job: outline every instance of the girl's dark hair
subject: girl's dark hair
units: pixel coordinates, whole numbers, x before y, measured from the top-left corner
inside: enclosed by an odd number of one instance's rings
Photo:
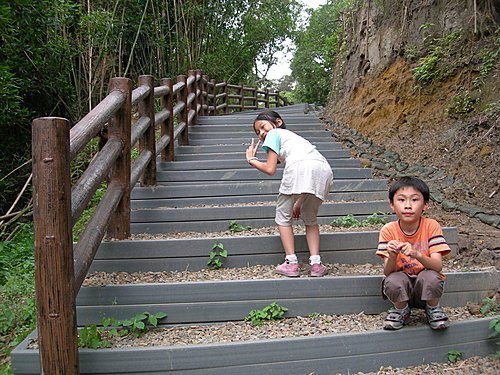
[[[395,195],[398,190],[405,187],[412,187],[423,195],[424,202],[429,202],[430,197],[430,193],[429,188],[425,182],[419,179],[414,177],[407,176],[401,178],[392,184],[389,190],[389,199],[392,204]]]
[[[262,120],[271,122],[273,124],[278,127],[278,125],[276,122],[277,119],[280,119],[282,123],[279,127],[283,129],[287,129],[285,123],[283,119],[276,111],[271,110],[267,110],[262,112],[254,119],[253,125],[255,128],[255,123]]]

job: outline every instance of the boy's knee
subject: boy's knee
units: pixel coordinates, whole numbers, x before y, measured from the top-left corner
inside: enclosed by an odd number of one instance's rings
[[[402,290],[406,290],[407,286],[409,282],[408,277],[402,272],[395,272],[385,277],[383,284],[384,284],[384,290],[387,292],[398,292]]]

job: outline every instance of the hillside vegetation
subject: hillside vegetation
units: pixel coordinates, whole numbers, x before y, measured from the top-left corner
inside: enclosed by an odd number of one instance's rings
[[[444,191],[448,198],[482,207],[492,213],[499,214],[500,188],[500,131],[499,127],[500,99],[498,62],[500,57],[499,3],[492,1],[439,0],[433,1],[384,1],[363,1],[354,11],[343,13],[344,23],[348,23],[336,62],[331,92],[326,112],[327,118],[354,128],[378,144],[398,153],[404,161],[410,164],[418,163],[446,170],[447,174],[461,183]]]

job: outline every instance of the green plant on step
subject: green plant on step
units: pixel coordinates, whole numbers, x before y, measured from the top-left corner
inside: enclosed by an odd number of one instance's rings
[[[340,218],[334,219],[331,223],[331,225],[337,227],[358,227],[360,226],[360,222],[351,214],[348,215]]]
[[[208,259],[207,265],[214,268],[215,269],[220,269],[223,265],[222,260],[223,258],[227,258],[228,254],[227,250],[225,249],[223,244],[219,242],[217,242],[212,246],[212,250],[209,254],[209,261]]]
[[[109,336],[122,337],[131,334],[136,337],[140,337],[144,332],[158,325],[158,321],[167,317],[167,314],[163,312],[158,312],[153,314],[148,312],[143,312],[123,321],[117,320],[111,317],[106,317],[102,319],[103,329],[107,329],[106,332]]]
[[[460,351],[456,350],[449,350],[447,354],[448,361],[451,363],[454,363],[461,359],[464,353]]]
[[[382,213],[374,213],[365,219],[361,221],[355,218],[352,214],[333,220],[331,223],[332,226],[337,227],[351,228],[369,226],[384,224],[388,221],[387,220],[386,215]]]
[[[260,326],[266,321],[278,320],[283,318],[285,314],[288,309],[279,305],[275,302],[274,302],[260,310],[255,309],[250,311],[250,313],[245,317],[245,321],[250,322],[251,325],[256,326]]]
[[[488,335],[488,338],[494,338],[500,336],[500,317],[496,317],[489,322],[489,329],[493,331]],[[496,350],[495,357],[500,360],[500,350]],[[498,346],[500,345],[500,341],[496,341],[496,345]]]
[[[143,312],[145,313],[140,313],[129,319],[122,321],[122,326],[126,329],[128,329],[131,334],[136,337],[140,337],[142,333],[143,333],[151,327],[156,327],[159,319],[165,318],[168,314],[161,312],[154,314],[147,312]]]
[[[495,297],[491,297],[491,298],[487,297],[482,300],[482,304],[480,308],[481,315],[482,314],[486,316],[493,316],[498,314],[499,312],[499,305],[496,298]]]
[[[79,347],[84,348],[98,349],[99,348],[107,348],[111,347],[111,342],[103,339],[100,331],[96,325],[88,325],[79,330],[79,336],[78,343]]]
[[[316,319],[320,317],[321,315],[321,314],[317,312],[314,312],[307,315],[307,317],[311,319]]]
[[[228,228],[231,233],[236,233],[251,229],[253,229],[249,226],[245,226],[240,224],[235,221],[231,221],[229,224]]]
[[[376,225],[383,224],[387,223],[387,218],[386,214],[382,213],[374,213],[361,222],[364,226]]]

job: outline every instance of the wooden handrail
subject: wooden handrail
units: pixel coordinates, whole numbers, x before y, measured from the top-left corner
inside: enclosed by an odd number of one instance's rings
[[[76,318],[76,296],[84,280],[104,235],[116,239],[124,239],[130,236],[130,192],[139,181],[143,187],[156,185],[156,157],[161,154],[161,161],[173,161],[175,157],[175,144],[185,145],[189,143],[189,128],[196,125],[198,116],[228,113],[232,109],[240,111],[247,109],[267,108],[270,104],[287,105],[286,100],[276,93],[224,82],[217,83],[199,70],[190,70],[186,76],[178,75],[175,84],[171,78],[163,78],[155,88],[152,76],[139,76],[138,85],[134,90],[129,78],[115,78],[111,81],[109,95],[70,129],[67,119],[49,117],[34,119],[32,137],[33,151],[34,229],[35,235],[36,281],[38,330],[42,372],[49,374],[79,374]],[[69,163],[81,152],[92,139],[107,129],[106,142],[71,189]],[[78,242],[72,244],[72,227],[79,219],[97,190],[104,182],[107,186],[106,192],[83,231]],[[133,108],[137,108],[138,119],[133,124],[131,119]],[[140,150],[138,155],[132,162],[130,153],[133,148]],[[155,134],[159,126],[160,134]]]

